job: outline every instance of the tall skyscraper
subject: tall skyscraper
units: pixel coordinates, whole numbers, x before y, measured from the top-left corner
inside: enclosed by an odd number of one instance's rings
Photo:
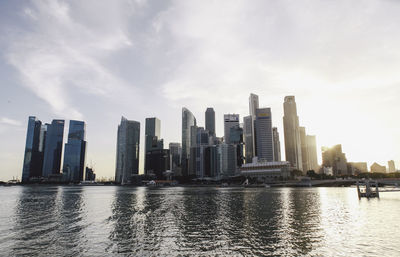
[[[286,96],[284,100],[284,105],[283,103],[284,110],[283,125],[284,129],[285,151],[286,156],[286,160],[290,162],[293,167],[299,170],[303,170],[302,163],[301,144],[300,140],[299,125],[299,119],[297,115],[297,111],[296,104],[294,96]]]
[[[279,135],[277,127],[273,127],[272,129],[273,137],[273,141],[274,157],[274,161],[281,161],[281,155],[280,142]]]
[[[61,162],[62,151],[64,130],[64,126],[65,120],[53,120],[51,124],[47,124],[47,129],[45,143],[45,147],[42,173],[44,177],[48,177],[53,174],[60,174]]]
[[[256,110],[256,116],[255,129],[257,137],[256,136],[257,154],[258,159],[270,162],[274,160],[273,142],[272,127],[272,116],[270,108],[261,108]]]
[[[171,143],[170,142],[169,147],[171,158],[171,171],[177,176],[181,176],[181,162],[182,152],[182,148],[180,143]]]
[[[252,131],[251,135],[252,139],[252,144],[251,144],[253,149],[251,151],[252,156],[251,159],[256,156],[257,156],[257,147],[256,132],[255,123],[254,125],[256,118],[256,111],[259,107],[259,96],[251,93],[249,97],[249,113],[252,118],[252,122],[251,127],[252,125]]]
[[[115,181],[122,184],[129,183],[133,175],[138,174],[139,168],[139,159],[140,137],[140,123],[132,120],[128,120],[124,117],[121,118],[121,123],[118,127],[117,145],[116,168],[115,177]]]
[[[191,143],[191,127],[197,125],[196,123],[196,119],[194,116],[187,108],[183,107],[182,110],[182,161],[181,165],[182,169],[182,175],[184,176],[188,176],[190,155]]]
[[[154,150],[148,151],[146,154],[146,168],[147,166],[146,174],[153,174],[155,175],[157,179],[164,179],[164,172],[165,172],[170,169],[170,151],[167,149],[156,149]]]
[[[252,94],[254,93],[251,93],[249,99],[249,110],[250,116],[251,116],[255,117],[256,115],[256,111],[259,107],[259,99],[258,95]]]
[[[230,144],[230,131],[231,127],[238,126],[239,126],[239,114],[225,114],[224,117],[224,140],[226,144]]]
[[[146,175],[148,170],[147,166],[148,162],[146,161],[147,157],[147,156],[151,151],[156,150],[163,150],[163,141],[160,137],[161,126],[161,122],[158,118],[154,117],[150,118],[146,118],[145,123],[145,165],[144,169]]]
[[[215,136],[215,113],[213,108],[207,108],[205,114],[205,129],[208,130],[211,136]]]
[[[220,176],[233,176],[236,174],[237,168],[237,162],[236,158],[237,154],[236,151],[237,149],[235,145],[222,143],[224,144],[217,145],[217,174]]]
[[[316,172],[318,172],[319,168],[318,162],[317,151],[316,140],[316,136],[314,135],[306,135],[307,148],[308,164],[308,169],[306,170],[313,170]]]
[[[395,162],[393,160],[389,160],[391,161],[388,161],[388,169],[389,167],[388,172],[391,173],[392,173],[396,171],[395,166]]]
[[[85,128],[85,123],[82,121],[70,120],[69,126],[68,141],[65,145],[64,157],[63,168],[63,174],[65,174],[65,178],[69,181],[79,182],[83,180],[84,176],[85,161],[86,153]]]
[[[253,117],[251,116],[245,116],[243,120],[243,129],[245,148],[246,163],[248,163],[252,162],[252,158],[254,157],[253,150]]]
[[[27,182],[32,177],[39,177],[42,175],[43,153],[43,140],[44,140],[43,136],[41,137],[42,128],[42,124],[40,120],[37,120],[35,116],[30,116],[28,122],[24,159],[22,177],[22,182]]]
[[[310,168],[308,162],[307,146],[306,133],[305,127],[299,127],[300,139],[301,148],[302,160],[302,165],[304,173],[311,169]]]

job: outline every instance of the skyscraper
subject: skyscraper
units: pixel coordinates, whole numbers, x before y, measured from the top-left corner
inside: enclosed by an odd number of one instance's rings
[[[169,147],[171,158],[171,170],[174,174],[175,175],[179,176],[182,175],[181,172],[181,163],[182,151],[181,144],[179,143],[171,143],[170,142]]]
[[[273,139],[274,157],[274,161],[281,161],[281,155],[280,142],[279,135],[277,127],[273,127],[272,130],[273,135]]]
[[[389,167],[388,172],[391,173],[392,173],[396,171],[395,166],[395,162],[393,160],[389,160],[391,161],[388,161],[388,169]]]
[[[245,148],[246,163],[248,163],[252,162],[252,158],[254,157],[253,150],[253,117],[251,116],[245,116],[243,120],[243,129]]]
[[[189,161],[191,145],[191,128],[192,126],[196,126],[196,119],[194,116],[187,108],[183,107],[182,110],[182,161],[181,165],[182,169],[182,175],[184,176],[188,176],[189,166]]]
[[[47,124],[47,129],[45,143],[45,147],[42,173],[44,177],[48,177],[53,174],[60,174],[63,140],[64,130],[64,126],[65,120],[53,120],[51,124]]]
[[[293,167],[299,170],[303,170],[302,163],[301,144],[300,140],[299,125],[299,119],[297,115],[297,111],[296,104],[294,96],[286,96],[284,100],[284,105],[283,103],[284,110],[283,125],[284,129],[285,151],[286,156],[286,160],[290,162]]]
[[[273,144],[272,125],[272,116],[270,108],[261,108],[256,110],[256,116],[255,129],[257,137],[256,143],[257,147],[257,155],[258,159],[270,162],[274,160]]]
[[[342,151],[342,147],[340,144],[332,147],[331,148],[327,147],[322,147],[322,166],[325,167],[332,167],[333,175],[348,175],[347,162],[346,156],[345,155]]]
[[[249,113],[252,118],[252,123],[251,121],[252,130],[251,134],[252,142],[251,159],[256,156],[257,156],[257,147],[256,142],[257,144],[256,136],[256,132],[255,123],[254,125],[256,118],[256,111],[259,107],[259,96],[251,93],[249,97]]]
[[[22,178],[22,182],[27,182],[32,177],[39,177],[42,175],[43,153],[43,140],[44,140],[43,136],[41,137],[42,128],[42,124],[40,120],[37,120],[35,116],[30,116],[28,121],[28,125],[25,150],[23,167]]]
[[[318,172],[319,168],[317,155],[316,136],[314,135],[306,135],[307,148],[308,164],[308,169],[306,170],[313,170],[316,172]]]
[[[239,114],[225,114],[224,117],[224,140],[226,144],[230,144],[230,131],[231,127],[238,126],[239,126]]]
[[[69,126],[68,141],[65,145],[64,159],[63,168],[63,174],[65,174],[65,180],[77,182],[82,181],[84,177],[84,173],[86,152],[85,129],[85,123],[82,121],[70,120]]]
[[[161,122],[158,118],[154,117],[152,118],[146,118],[145,125],[145,165],[144,169],[146,175],[148,170],[147,166],[148,162],[146,161],[147,157],[147,156],[151,151],[156,150],[163,150],[163,141],[160,137],[161,126]]]
[[[205,114],[205,129],[208,130],[211,136],[215,136],[215,114],[214,109],[210,107],[211,108],[207,108]]]
[[[140,123],[132,120],[128,120],[124,117],[121,118],[121,123],[118,127],[117,145],[116,168],[115,177],[115,181],[122,184],[129,183],[133,175],[138,174],[139,168],[139,157],[140,135]]]
[[[300,141],[301,146],[302,162],[303,171],[306,172],[311,169],[310,168],[308,162],[307,146],[306,133],[305,127],[299,127]]]

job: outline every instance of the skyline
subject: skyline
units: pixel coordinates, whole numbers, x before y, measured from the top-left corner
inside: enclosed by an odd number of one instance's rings
[[[319,164],[321,160],[321,147],[341,144],[349,161],[367,161],[369,166],[375,161],[386,166],[388,160],[395,160],[398,168],[400,156],[400,136],[397,130],[399,122],[393,111],[400,108],[396,96],[400,95],[400,75],[396,74],[400,61],[397,45],[400,41],[396,34],[400,4],[392,1],[370,1],[362,3],[339,1],[334,4],[317,1],[312,7],[299,4],[255,2],[251,7],[240,1],[234,4],[218,3],[198,6],[181,2],[168,2],[158,5],[144,1],[132,2],[104,2],[102,6],[91,3],[65,2],[23,2],[0,2],[0,31],[4,36],[0,38],[0,72],[1,82],[0,134],[2,141],[0,152],[1,169],[0,180],[6,180],[21,174],[28,116],[33,115],[45,122],[54,119],[83,119],[87,125],[87,163],[94,162],[97,177],[113,175],[115,168],[116,129],[121,116],[140,121],[143,133],[145,117],[158,117],[162,123],[161,134],[165,144],[181,141],[180,128],[181,107],[187,107],[195,116],[199,125],[205,127],[204,114],[207,107],[213,107],[216,115],[216,131],[218,136],[223,136],[223,114],[239,113],[241,123],[244,116],[248,116],[248,97],[251,92],[260,96],[260,107],[271,107],[273,124],[283,136],[283,96],[295,94],[301,126],[306,127],[308,134],[316,135]],[[142,132],[140,156],[142,173],[144,137]],[[309,9],[310,18],[303,12],[296,13],[296,8]],[[235,16],[246,20],[242,26]],[[225,7],[221,16],[217,10]],[[196,9],[196,15],[190,15]]]

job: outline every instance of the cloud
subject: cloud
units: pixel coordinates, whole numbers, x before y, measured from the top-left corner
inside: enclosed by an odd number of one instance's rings
[[[70,118],[82,119],[83,115],[80,110],[76,107],[78,103],[74,102],[74,96],[76,92],[86,94],[107,97],[111,94],[126,87],[126,82],[114,74],[104,61],[109,56],[120,50],[132,45],[124,29],[125,24],[117,18],[115,23],[108,27],[96,26],[96,22],[92,24],[86,20],[79,18],[71,8],[72,4],[61,1],[32,1],[30,6],[25,7],[21,13],[27,25],[16,28],[17,32],[10,39],[10,50],[7,55],[9,61],[19,72],[24,85],[47,103],[55,114]],[[103,8],[107,9],[107,5],[103,4]],[[102,17],[96,17],[97,21]]]
[[[17,126],[15,127],[22,126],[22,123],[20,121],[12,119],[5,117],[4,117],[0,119],[0,124],[12,126]]]

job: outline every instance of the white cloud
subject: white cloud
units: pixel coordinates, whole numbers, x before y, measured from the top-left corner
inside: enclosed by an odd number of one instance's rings
[[[12,119],[5,117],[4,117],[0,119],[0,123],[5,125],[14,126],[22,126],[22,122],[21,122],[17,120]]]

